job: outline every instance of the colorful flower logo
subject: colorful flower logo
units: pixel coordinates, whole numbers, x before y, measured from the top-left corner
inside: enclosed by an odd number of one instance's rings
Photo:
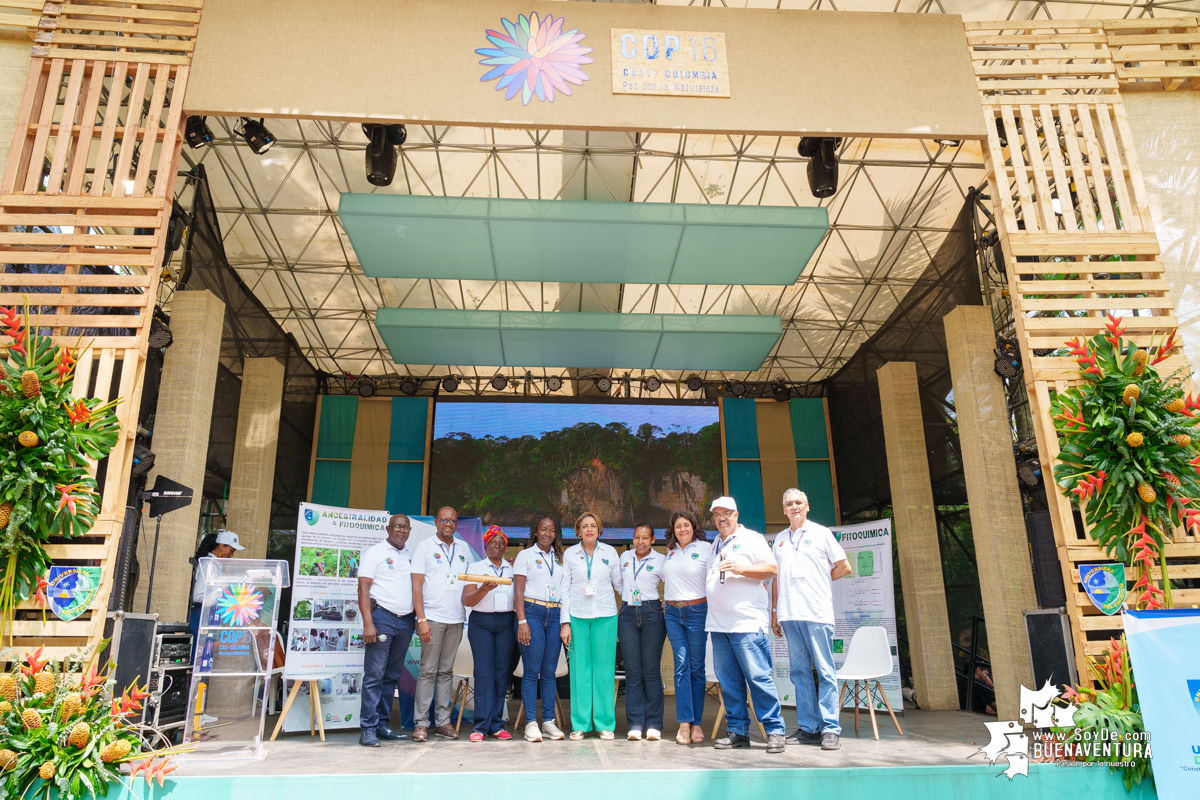
[[[506,89],[505,100],[512,100],[519,92],[524,106],[535,96],[541,101],[554,102],[556,90],[568,96],[572,94],[568,84],[580,85],[590,77],[579,68],[594,61],[587,55],[593,48],[576,46],[586,37],[576,29],[563,31],[564,18],[547,15],[540,19],[535,12],[527,16],[521,15],[515,24],[506,19],[501,20],[505,33],[488,29],[485,36],[495,47],[477,49],[476,53],[484,57],[479,63],[493,68],[480,79],[485,83],[499,78],[496,90]]]
[[[237,583],[222,591],[215,601],[216,611],[222,624],[242,626],[247,625],[258,619],[263,606],[263,595],[250,584],[246,583]]]

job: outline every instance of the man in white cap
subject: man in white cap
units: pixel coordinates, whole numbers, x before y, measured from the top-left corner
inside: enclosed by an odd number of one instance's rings
[[[713,543],[713,555],[706,578],[708,609],[706,630],[711,635],[714,669],[725,701],[728,736],[713,743],[716,749],[748,748],[750,744],[746,688],[748,684],[756,713],[767,734],[769,753],[779,753],[785,750],[785,730],[780,703],[772,676],[772,659],[767,636],[769,597],[765,583],[777,574],[777,566],[769,545],[761,534],[738,524],[737,504],[731,497],[719,497],[711,503],[711,515],[720,535]]]

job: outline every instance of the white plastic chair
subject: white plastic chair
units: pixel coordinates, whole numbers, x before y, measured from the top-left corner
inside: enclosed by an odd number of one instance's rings
[[[715,672],[711,634],[706,639],[705,669],[707,682],[716,685],[717,696],[719,701],[719,706],[711,737],[715,739],[721,723],[725,717],[725,704],[720,684]],[[746,696],[751,717],[759,727],[763,740],[767,738],[764,727],[757,717],[748,687],[746,687]]]
[[[566,654],[566,647],[561,647],[559,655],[559,659],[555,673],[556,679],[568,675],[569,669]],[[555,698],[555,722],[560,728],[564,727],[566,720],[561,704],[561,700],[556,691]],[[514,722],[514,730],[525,721],[525,709],[522,698]],[[513,674],[517,678],[523,678],[523,657],[518,662]]]
[[[886,707],[899,734],[904,735],[878,679],[892,674],[893,664],[891,650],[886,629],[878,626],[866,626],[854,631],[844,663],[836,674],[837,680],[843,682],[839,698],[839,711],[843,706],[846,689],[851,680],[854,684],[854,696],[855,732],[858,732],[859,684],[866,690],[866,702],[870,714],[875,740],[880,739],[874,709],[874,703],[881,700]],[[874,680],[874,689],[869,683]]]
[[[473,677],[473,656],[468,638],[463,635],[452,666],[452,679],[458,679],[451,707],[459,703],[460,694],[462,699],[456,726],[456,732],[460,729],[469,693],[473,699],[473,694],[470,683]]]

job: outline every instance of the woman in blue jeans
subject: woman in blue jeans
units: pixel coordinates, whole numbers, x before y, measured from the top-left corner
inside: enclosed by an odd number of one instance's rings
[[[467,582],[463,590],[463,603],[472,610],[467,622],[467,634],[472,653],[475,690],[475,726],[469,740],[479,742],[489,735],[505,741],[512,738],[504,728],[503,720],[506,691],[510,676],[509,666],[515,638],[515,623],[513,587],[491,581],[481,583]],[[502,559],[509,542],[499,526],[491,526],[484,536],[486,559],[471,565],[468,574],[491,578],[512,580],[512,568]]]
[[[665,633],[662,603],[658,591],[666,556],[653,550],[654,530],[649,524],[637,524],[634,530],[632,548],[626,549],[619,559],[622,582],[622,606],[619,613],[618,634],[625,665],[628,739],[658,741],[661,737],[664,708],[664,688],[661,675],[661,659]]]
[[[671,516],[666,536],[667,552],[663,572],[665,602],[665,627],[674,654],[674,682],[676,706],[676,721],[680,724],[675,741],[679,744],[701,743],[705,740],[702,725],[706,684],[705,663],[707,640],[705,625],[707,616],[706,577],[711,549],[695,515],[683,510]]]
[[[540,742],[544,737],[554,740],[562,740],[565,734],[555,725],[556,672],[561,645],[559,612],[563,594],[562,535],[558,522],[549,515],[535,519],[530,532],[531,546],[519,553],[513,565],[517,641],[520,647],[523,667],[522,696],[527,722],[524,733],[525,741]],[[539,727],[536,706],[539,684],[541,688],[542,704],[541,723]]]

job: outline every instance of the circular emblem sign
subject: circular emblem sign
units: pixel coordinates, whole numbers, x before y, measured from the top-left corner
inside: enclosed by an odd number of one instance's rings
[[[593,48],[577,46],[586,37],[576,29],[563,31],[564,18],[547,15],[541,18],[534,12],[527,16],[521,14],[516,23],[501,19],[504,32],[488,29],[485,36],[493,46],[476,50],[477,55],[485,56],[479,64],[492,68],[480,78],[483,83],[497,80],[496,91],[505,90],[505,100],[510,100],[520,94],[523,105],[528,105],[533,97],[546,102],[554,102],[556,91],[568,96],[572,94],[569,84],[579,86],[590,77],[580,69],[582,65],[592,63],[593,59],[587,55]]]

